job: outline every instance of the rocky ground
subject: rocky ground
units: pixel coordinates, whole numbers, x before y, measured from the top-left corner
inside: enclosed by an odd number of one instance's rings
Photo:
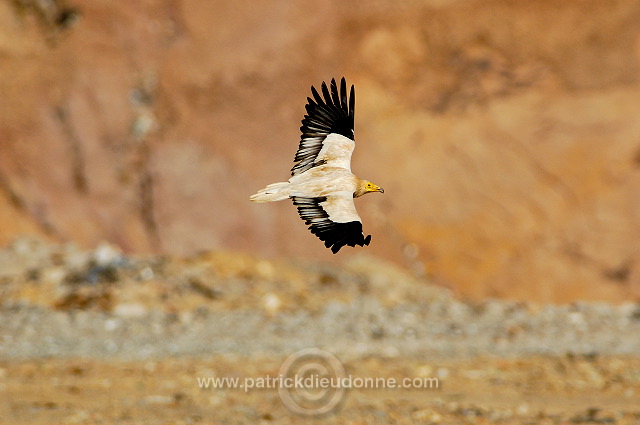
[[[21,238],[0,252],[0,423],[305,423],[310,419],[297,411],[276,388],[203,388],[198,378],[237,378],[244,383],[282,374],[286,358],[312,346],[321,349],[316,356],[298,358],[297,368],[325,363],[329,375],[402,380],[408,378],[430,383],[429,388],[403,387],[351,388],[337,396],[339,403],[314,421],[325,423],[494,423],[517,424],[603,423],[640,424],[640,305],[630,303],[616,306],[604,304],[541,305],[497,300],[466,302],[455,299],[450,292],[371,257],[355,257],[339,266],[296,260],[271,261],[234,253],[208,252],[189,258],[131,258],[107,243],[91,251]],[[320,409],[324,399],[307,406],[299,393],[292,399],[309,410]]]

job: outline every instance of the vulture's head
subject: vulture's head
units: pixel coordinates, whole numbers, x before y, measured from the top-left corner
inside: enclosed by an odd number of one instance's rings
[[[354,197],[359,197],[367,193],[376,192],[384,193],[384,189],[377,185],[369,181],[363,180],[362,180],[360,186],[359,184],[358,190],[354,193]]]

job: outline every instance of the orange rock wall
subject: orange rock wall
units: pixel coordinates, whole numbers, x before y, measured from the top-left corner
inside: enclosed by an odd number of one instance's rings
[[[335,260],[309,233],[290,204],[252,205],[247,196],[268,183],[286,179],[300,135],[298,130],[310,84],[345,75],[357,88],[355,173],[384,187],[385,195],[373,194],[357,201],[367,232],[373,234],[369,253],[388,258],[470,297],[496,296],[544,301],[640,299],[640,4],[636,0],[563,2],[557,1],[328,1],[324,2],[171,0],[73,2],[20,0],[0,3],[0,240],[3,244],[22,233],[34,233],[91,247],[104,238],[131,252],[191,253],[204,249],[243,250],[266,256],[288,255]],[[343,257],[362,250],[344,250]]]

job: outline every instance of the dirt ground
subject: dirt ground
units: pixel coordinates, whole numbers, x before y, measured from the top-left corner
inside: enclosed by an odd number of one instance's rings
[[[373,356],[344,364],[346,371],[357,376],[416,376],[426,371],[439,377],[439,388],[417,389],[350,389],[336,410],[318,418],[313,422],[349,424],[429,423],[578,424],[583,423],[640,424],[640,358],[626,356],[584,357],[533,357],[514,359],[478,357],[472,359],[432,361],[406,358],[388,359]],[[4,395],[0,404],[0,421],[9,424],[177,423],[181,424],[200,423],[308,423],[310,418],[292,412],[284,405],[275,389],[253,390],[200,388],[196,377],[209,376],[257,377],[276,374],[282,360],[278,357],[246,357],[213,355],[207,358],[184,357],[132,362],[112,360],[72,359],[43,359],[1,364],[1,384]]]
[[[135,259],[104,243],[91,251],[22,238],[0,252],[0,424],[87,424],[192,423],[215,424],[295,423],[386,424],[398,423],[503,424],[640,424],[640,306],[579,303],[568,305],[540,305],[502,300],[460,301],[449,291],[371,257],[355,257],[338,266],[298,260],[272,261],[234,253],[211,252],[188,258],[155,257]],[[349,379],[350,385],[291,389],[274,381],[293,376]]]

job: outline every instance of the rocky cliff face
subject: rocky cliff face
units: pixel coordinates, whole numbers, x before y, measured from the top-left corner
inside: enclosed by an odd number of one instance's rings
[[[298,130],[310,84],[345,75],[357,88],[355,173],[385,187],[385,195],[370,195],[356,202],[368,232],[373,235],[370,253],[391,259],[471,297],[496,296],[549,301],[640,299],[640,5],[637,1],[517,2],[499,0],[398,2],[226,2],[165,0],[130,3],[18,0],[0,3],[0,242],[5,243],[21,233],[33,233],[92,246],[104,238],[130,252],[165,252],[184,255],[202,249],[244,250],[267,256],[290,255],[328,259],[332,256],[307,231],[290,204],[251,205],[247,196],[266,184],[287,178],[299,136]]]

